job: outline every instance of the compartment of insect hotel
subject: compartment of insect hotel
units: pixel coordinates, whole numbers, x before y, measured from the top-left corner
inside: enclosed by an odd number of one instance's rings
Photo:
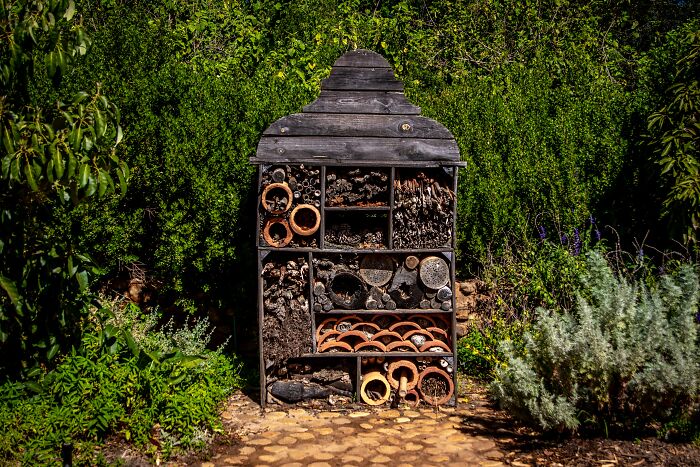
[[[344,211],[338,212],[326,210],[325,236],[324,237],[326,248],[349,249],[388,249],[388,212],[356,211]]]
[[[301,165],[295,166],[286,165],[269,167],[261,173],[260,214],[260,245],[277,248],[292,247],[317,247],[319,242],[319,230],[321,223],[321,195],[320,168]]]
[[[375,207],[388,206],[389,198],[389,169],[383,168],[362,168],[328,167],[326,174],[326,207]]]
[[[416,407],[422,404],[434,406],[455,404],[454,362],[453,356],[421,356],[413,358],[409,358],[374,356],[361,357],[361,372],[359,394],[360,401],[372,406],[389,405],[405,405]]]
[[[394,182],[393,230],[393,247],[399,249],[426,249],[451,247],[453,239],[454,215],[456,198],[454,193],[455,183],[453,173],[454,169],[401,169],[397,170]]]

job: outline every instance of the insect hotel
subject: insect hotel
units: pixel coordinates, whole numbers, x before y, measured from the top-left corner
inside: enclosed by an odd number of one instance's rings
[[[294,403],[316,399],[369,404],[452,405],[456,404],[455,313],[455,221],[457,170],[461,165],[457,143],[449,131],[438,122],[420,115],[420,108],[408,102],[387,61],[380,55],[364,49],[346,53],[334,63],[330,76],[322,82],[320,97],[296,114],[280,118],[266,130],[251,161],[258,166],[258,252],[261,403]]]

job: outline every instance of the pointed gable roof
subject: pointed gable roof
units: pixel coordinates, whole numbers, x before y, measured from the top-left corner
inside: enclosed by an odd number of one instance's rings
[[[258,146],[256,156],[250,159],[252,163],[304,163],[327,164],[345,163],[354,164],[412,165],[417,162],[421,165],[461,165],[457,143],[451,133],[437,121],[420,115],[421,108],[408,101],[403,92],[403,83],[396,78],[387,60],[379,54],[368,50],[359,49],[345,53],[335,62],[329,77],[322,81],[320,97],[303,108],[303,112],[281,118],[265,130]]]

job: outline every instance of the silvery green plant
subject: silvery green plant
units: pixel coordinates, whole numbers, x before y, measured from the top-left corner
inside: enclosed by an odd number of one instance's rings
[[[525,335],[523,351],[517,351],[506,343],[505,348],[508,364],[498,370],[491,388],[500,405],[521,420],[536,424],[544,430],[574,431],[583,423],[592,423],[601,426],[639,426],[652,421],[664,421],[688,411],[697,400],[700,392],[700,346],[696,316],[700,289],[697,272],[689,265],[682,266],[677,273],[660,277],[656,286],[650,289],[635,281],[616,276],[600,253],[590,253],[587,259],[587,268],[574,312],[555,313],[538,308],[538,317],[531,331]]]

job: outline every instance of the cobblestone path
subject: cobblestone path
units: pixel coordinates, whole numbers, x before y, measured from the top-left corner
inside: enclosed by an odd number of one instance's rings
[[[467,429],[464,424],[465,417],[492,410],[478,403],[461,403],[459,408],[423,408],[416,410],[395,409],[325,410],[294,408],[282,411],[277,408],[261,411],[260,407],[244,394],[238,394],[231,399],[223,415],[226,425],[241,442],[216,451],[210,460],[201,463],[202,467],[234,465],[281,466],[292,467],[299,466],[324,467],[350,465],[433,466],[500,466],[505,457],[492,439]]]

